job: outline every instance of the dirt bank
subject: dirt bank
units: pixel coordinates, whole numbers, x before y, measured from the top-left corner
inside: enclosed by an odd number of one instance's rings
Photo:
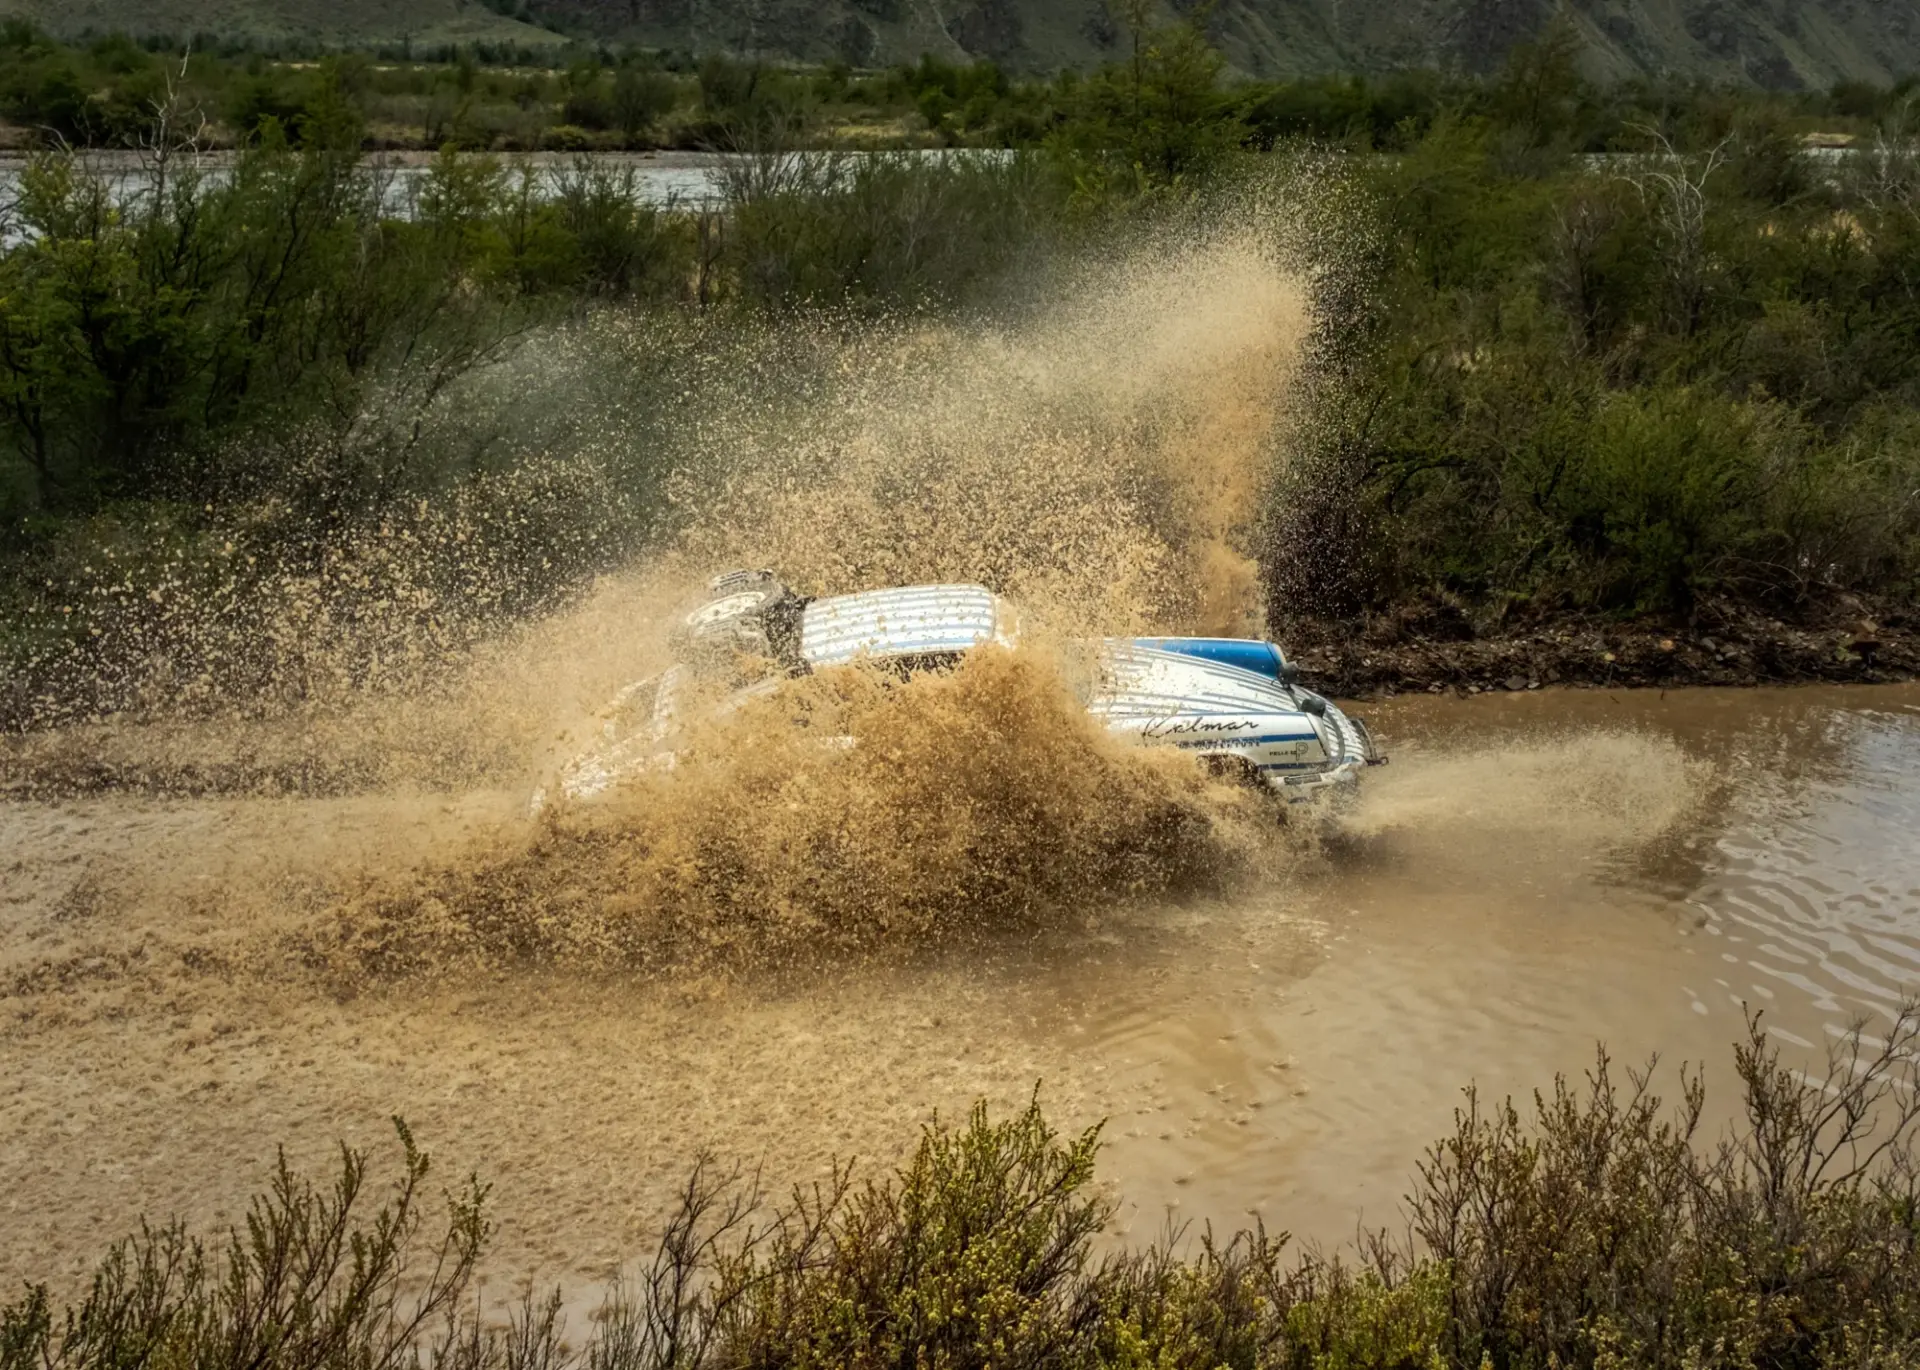
[[[1920,617],[1907,608],[1843,596],[1793,622],[1726,602],[1703,602],[1689,618],[1614,620],[1593,616],[1566,615],[1500,624],[1478,624],[1457,607],[1431,601],[1367,615],[1359,622],[1299,618],[1279,625],[1279,637],[1310,683],[1337,696],[1360,697],[1385,693],[1521,691],[1549,686],[1660,687],[1831,682],[1881,683],[1920,678]]]

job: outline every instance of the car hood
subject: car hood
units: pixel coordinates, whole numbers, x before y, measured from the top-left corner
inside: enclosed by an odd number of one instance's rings
[[[1088,702],[1089,711],[1106,718],[1157,718],[1175,715],[1286,715],[1298,719],[1301,736],[1315,736],[1315,731],[1290,687],[1251,671],[1126,640],[1103,642],[1096,682]]]

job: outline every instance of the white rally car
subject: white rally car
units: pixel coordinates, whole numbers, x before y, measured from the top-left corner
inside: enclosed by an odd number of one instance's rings
[[[980,585],[958,584],[915,586],[809,599],[796,596],[769,571],[742,571],[717,577],[709,587],[715,598],[686,616],[679,635],[684,663],[625,688],[596,716],[590,738],[531,799],[535,814],[556,801],[587,801],[640,770],[674,764],[673,742],[689,687],[701,674],[746,657],[775,662],[779,670],[730,695],[723,709],[777,688],[780,679],[862,661],[883,662],[906,671],[949,667],[968,651],[990,644],[1012,646],[1018,631],[1017,613],[1005,600]],[[1273,643],[1249,639],[1159,637],[1103,640],[1089,645],[1093,668],[1080,692],[1087,711],[1114,733],[1194,752],[1213,768],[1264,785],[1289,802],[1303,802],[1351,787],[1364,767],[1385,762],[1362,723],[1297,683],[1296,672]]]

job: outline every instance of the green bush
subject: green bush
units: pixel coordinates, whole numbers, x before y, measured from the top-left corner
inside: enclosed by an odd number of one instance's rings
[[[1920,402],[1920,306],[1906,285],[1917,269],[1915,199],[1894,160],[1867,191],[1858,175],[1816,177],[1776,108],[1719,110],[1723,141],[1685,152],[1649,127],[1604,168],[1538,152],[1516,159],[1512,117],[1445,111],[1423,137],[1360,174],[1393,247],[1334,347],[1315,360],[1319,378],[1274,493],[1267,568],[1285,603],[1336,615],[1438,594],[1494,620],[1518,608],[1686,615],[1711,595],[1785,613],[1817,608],[1839,589],[1909,602],[1920,587],[1916,494],[1920,457],[1909,421]]]
[[[443,153],[420,182],[409,220],[393,217],[385,177],[309,116],[300,148],[270,118],[228,173],[212,177],[187,160],[151,159],[131,188],[62,154],[38,157],[22,175],[21,218],[29,236],[0,255],[0,511],[14,527],[20,515],[83,515],[114,498],[176,498],[203,502],[279,492],[280,472],[226,467],[212,452],[247,431],[357,422],[370,396],[414,393],[425,403],[527,328],[587,299],[675,301],[685,294],[692,245],[686,225],[639,202],[633,171],[578,163],[548,176],[528,169],[511,176],[495,159]],[[379,496],[387,475],[368,469],[327,494],[348,506]]]
[[[857,155],[767,153],[748,158],[729,167],[724,184],[734,287],[742,303],[772,311],[849,304],[890,309],[960,301],[1004,271],[1024,252],[1030,251],[1060,219],[1065,196],[1050,165],[1029,154],[1000,157],[954,152],[943,162],[886,153]]]
[[[621,67],[614,77],[610,100],[614,123],[629,140],[634,140],[656,128],[664,117],[671,112],[679,101],[679,84],[666,72],[629,62]]]

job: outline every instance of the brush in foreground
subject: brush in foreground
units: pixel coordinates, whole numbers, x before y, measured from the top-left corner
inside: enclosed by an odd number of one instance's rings
[[[524,1301],[505,1329],[483,1325],[467,1296],[488,1228],[477,1183],[450,1197],[446,1224],[428,1235],[421,1208],[428,1163],[401,1126],[405,1171],[393,1196],[374,1209],[364,1156],[347,1152],[334,1185],[319,1189],[281,1169],[219,1257],[175,1227],[144,1229],[109,1252],[83,1301],[56,1316],[44,1287],[0,1311],[0,1370],[121,1366],[493,1370],[656,1370],[663,1367],[818,1366],[1463,1367],[1895,1367],[1920,1356],[1916,1062],[1920,1017],[1907,1010],[1881,1043],[1857,1031],[1835,1047],[1821,1080],[1784,1065],[1755,1018],[1734,1059],[1745,1097],[1740,1123],[1717,1145],[1701,1141],[1701,1078],[1683,1072],[1679,1106],[1667,1109],[1638,1072],[1619,1084],[1603,1050],[1582,1087],[1560,1078],[1526,1124],[1511,1103],[1487,1109],[1470,1089],[1452,1134],[1428,1150],[1407,1201],[1409,1236],[1372,1235],[1347,1255],[1290,1254],[1284,1233],[1170,1234],[1148,1248],[1096,1257],[1093,1245],[1115,1208],[1093,1179],[1099,1129],[1061,1137],[1034,1106],[1001,1123],[977,1106],[963,1126],[929,1124],[911,1161],[890,1179],[856,1182],[850,1167],[777,1203],[739,1173],[696,1162],[645,1274],[613,1290],[584,1347],[565,1342],[558,1299]]]

